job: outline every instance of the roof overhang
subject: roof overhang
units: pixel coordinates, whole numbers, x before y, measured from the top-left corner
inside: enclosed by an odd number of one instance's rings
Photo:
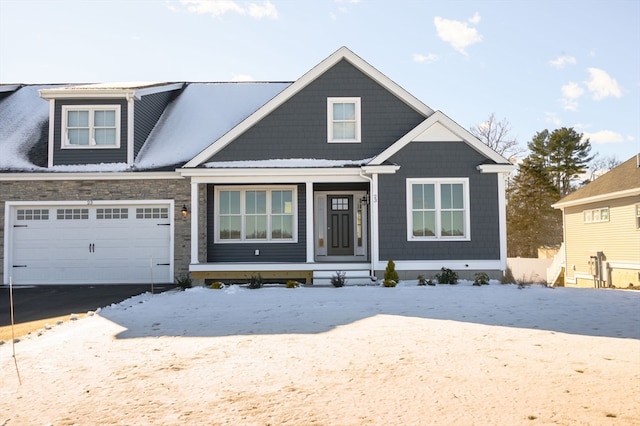
[[[640,188],[634,188],[627,190],[621,191],[605,194],[573,200],[564,202],[560,202],[552,204],[553,208],[560,209],[592,203],[606,201],[628,197],[640,196]]]
[[[475,168],[482,173],[511,173],[515,169],[515,165],[511,164],[481,164]]]

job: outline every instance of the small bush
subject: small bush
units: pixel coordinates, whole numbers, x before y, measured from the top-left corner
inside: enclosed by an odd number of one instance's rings
[[[389,260],[386,267],[384,274],[384,280],[387,281],[394,281],[395,283],[399,282],[399,276],[396,270],[395,269],[395,264],[393,260]]]
[[[331,284],[335,287],[343,287],[346,283],[347,281],[346,276],[346,272],[342,271],[337,271],[335,275],[332,276],[331,280]]]
[[[417,280],[418,278],[418,286],[426,286],[427,284],[427,280],[424,275],[418,275]]]
[[[439,284],[457,284],[458,276],[456,272],[448,268],[442,267],[441,269],[441,273],[434,275],[437,280]]]
[[[489,279],[489,275],[484,272],[479,272],[474,274],[474,280],[473,285],[475,286],[488,285],[490,280]]]
[[[219,281],[214,281],[210,286],[211,289],[220,289],[224,288],[224,284],[223,283]]]
[[[191,288],[192,286],[192,281],[191,277],[187,274],[183,274],[185,275],[176,276],[175,281],[176,285],[182,289],[185,290],[183,289]]]
[[[252,275],[249,283],[248,286],[249,289],[258,289],[262,287],[263,285],[263,280],[260,274],[256,274]]]
[[[504,284],[511,284],[516,282],[515,278],[510,268],[507,268],[502,278],[501,283]]]
[[[285,285],[287,289],[288,288],[295,288],[299,286],[300,285],[297,281],[293,280],[288,280]]]

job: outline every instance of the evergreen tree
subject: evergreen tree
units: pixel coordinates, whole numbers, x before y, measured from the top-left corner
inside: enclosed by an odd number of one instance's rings
[[[591,147],[589,139],[583,140],[583,135],[570,128],[563,127],[550,132],[546,129],[536,134],[527,146],[531,152],[529,156],[530,161],[545,170],[553,184],[557,189],[561,198],[575,190],[573,183],[579,175],[587,170],[587,165],[593,158],[590,154]]]
[[[518,171],[507,191],[507,227],[508,257],[537,257],[537,250],[541,247],[551,247],[559,245],[562,240],[562,216],[560,211],[550,206],[560,199],[559,191],[554,185],[547,169],[533,159],[527,157],[520,166]]]

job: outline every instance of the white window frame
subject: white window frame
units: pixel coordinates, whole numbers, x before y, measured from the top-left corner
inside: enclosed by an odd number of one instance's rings
[[[361,143],[361,99],[358,97],[331,97],[327,99],[327,131],[328,143]],[[334,138],[334,128],[333,105],[337,104],[355,104],[355,137],[350,139]]]
[[[63,105],[62,110],[61,149],[115,149],[120,148],[121,143],[120,139],[121,127],[121,105]],[[89,111],[89,145],[73,145],[69,143],[68,132],[68,127],[67,123],[69,111]],[[94,119],[96,111],[115,111],[115,144],[111,145],[98,145],[95,141],[95,130]]]
[[[471,237],[470,220],[469,178],[410,178],[406,180],[406,201],[407,235],[407,241],[470,241]],[[441,184],[462,184],[463,188],[464,218],[464,232],[463,236],[441,236]],[[413,193],[412,189],[414,184],[429,184],[434,185],[435,193],[435,217],[436,221],[435,225],[436,231],[434,236],[413,236]]]
[[[215,228],[214,243],[229,244],[282,243],[294,243],[298,242],[298,233],[297,186],[271,186],[267,187],[259,186],[216,186],[215,193],[214,224]],[[247,239],[245,226],[246,210],[246,200],[245,193],[248,191],[266,191],[266,196],[267,238],[263,239]],[[241,237],[238,239],[220,239],[220,191],[236,191],[240,192],[240,197]],[[292,238],[286,239],[272,239],[271,219],[272,215],[272,191],[292,191]]]
[[[589,209],[583,210],[583,223],[601,223],[610,221],[610,211],[609,207],[600,207],[602,208]],[[602,216],[603,211],[606,211],[606,219],[603,219]],[[594,219],[596,211],[598,218]]]

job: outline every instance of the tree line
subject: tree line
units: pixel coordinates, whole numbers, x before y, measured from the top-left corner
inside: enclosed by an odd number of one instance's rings
[[[506,119],[498,120],[493,113],[488,120],[480,125],[470,129],[471,133],[488,146],[518,166],[516,170],[507,183],[506,196],[507,235],[508,257],[537,257],[539,248],[549,248],[558,247],[562,241],[562,212],[552,207],[554,203],[587,183],[600,173],[607,171],[620,163],[615,157],[602,158],[597,154],[592,154],[590,140],[571,128],[563,127],[550,131],[546,129],[536,133],[527,144],[526,150],[513,138],[509,135],[510,125]],[[525,152],[529,153],[521,159],[519,157]]]

